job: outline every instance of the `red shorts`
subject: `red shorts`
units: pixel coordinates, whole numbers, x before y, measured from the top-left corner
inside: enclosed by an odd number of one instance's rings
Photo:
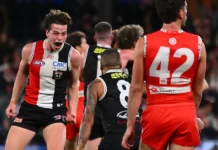
[[[71,140],[78,136],[79,133],[80,125],[84,112],[84,97],[80,97],[78,103],[77,111],[76,120],[76,124],[71,124],[67,123],[66,128],[66,137],[67,139]]]
[[[142,113],[142,117],[141,121],[142,127],[141,139],[142,143],[156,150],[164,150],[166,147],[168,143],[173,143],[182,146],[188,146],[192,147],[200,145],[200,137],[196,122],[196,110],[194,105],[187,104],[183,106],[184,105],[180,105],[176,104],[178,105],[170,105],[164,106],[166,105],[161,105],[155,106],[157,105],[148,106],[144,112]]]

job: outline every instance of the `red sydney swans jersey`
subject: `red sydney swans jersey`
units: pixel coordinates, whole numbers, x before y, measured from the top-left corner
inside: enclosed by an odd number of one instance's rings
[[[200,55],[202,41],[200,37],[180,30],[176,32],[172,32],[161,29],[161,30],[145,36],[144,39],[145,43],[144,52],[145,74],[146,86],[148,91],[147,96],[148,105],[157,104],[165,104],[186,103],[190,103],[194,104],[192,92],[192,83],[197,67]]]
[[[43,40],[33,43],[32,53],[29,62],[29,81],[27,86],[25,90],[26,94],[24,99],[27,103],[39,106],[39,107],[52,109],[58,107],[65,106],[66,94],[66,90],[67,86],[70,76],[70,69],[71,71],[70,63],[70,59],[72,52],[73,48],[68,44],[64,43],[62,47],[59,51],[55,52],[50,52],[44,48],[44,41]]]

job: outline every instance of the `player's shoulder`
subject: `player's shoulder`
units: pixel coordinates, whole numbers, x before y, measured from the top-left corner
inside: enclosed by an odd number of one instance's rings
[[[201,45],[203,41],[202,42],[202,38],[198,35],[193,33],[187,32],[184,31],[183,33],[184,35],[184,39],[188,40],[190,42],[196,42],[197,41],[199,45]]]
[[[22,55],[26,56],[30,56],[32,52],[32,51],[35,47],[36,42],[32,42],[34,43],[28,43],[25,45],[24,46],[22,50]]]
[[[64,47],[66,47],[68,49],[75,49],[73,46],[66,42],[64,42]]]
[[[201,38],[199,35],[185,31],[183,31],[183,34],[187,36],[189,36],[195,38]]]
[[[156,31],[149,33],[143,36],[145,37],[143,38],[147,37],[160,35],[162,33],[159,29],[158,31]]]
[[[103,82],[101,77],[99,77],[97,78],[91,82],[89,83],[88,88],[90,89],[97,88],[102,85],[104,81]]]
[[[71,55],[72,53],[76,53],[80,55],[80,52],[75,48],[71,45],[69,43],[65,42],[64,44],[64,48],[65,47],[70,50]]]

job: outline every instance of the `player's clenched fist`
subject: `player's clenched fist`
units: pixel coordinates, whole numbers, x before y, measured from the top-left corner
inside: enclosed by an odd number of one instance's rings
[[[6,114],[8,118],[14,118],[16,115],[16,104],[12,102],[11,101],[6,110]]]
[[[196,121],[199,131],[202,131],[200,130],[204,129],[204,125],[203,121],[199,118],[197,118]]]
[[[135,132],[134,128],[129,128],[131,127],[127,128],[127,129],[123,137],[122,141],[121,145],[122,143],[123,148],[128,149],[129,149],[133,146],[134,142]]]
[[[68,112],[67,115],[66,119],[68,123],[72,123],[75,124],[76,122],[76,115],[73,114]]]

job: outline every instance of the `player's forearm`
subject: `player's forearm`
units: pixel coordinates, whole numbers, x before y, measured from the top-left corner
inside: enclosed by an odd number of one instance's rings
[[[69,89],[68,93],[69,91],[68,95],[69,105],[69,109],[72,114],[76,114],[78,102],[78,88],[77,84],[72,85],[70,88],[69,86]]]
[[[84,148],[87,142],[91,132],[92,124],[93,126],[93,121],[87,121],[87,117],[86,119],[85,114],[81,125],[78,141],[78,147],[80,148]]]
[[[194,100],[196,109],[196,113],[200,105],[202,97],[202,93],[196,94],[194,92],[193,97],[194,95]]]
[[[11,102],[12,102],[16,104],[17,103],[19,98],[23,91],[27,83],[28,77],[27,75],[22,74],[18,72],[18,74],[17,74],[13,89],[12,97],[11,98]]]
[[[127,126],[129,127],[133,127],[135,126],[136,116],[137,113],[139,109],[141,103],[142,95],[143,92],[142,89],[138,88],[131,87],[130,89],[130,93],[128,101],[128,119]]]

